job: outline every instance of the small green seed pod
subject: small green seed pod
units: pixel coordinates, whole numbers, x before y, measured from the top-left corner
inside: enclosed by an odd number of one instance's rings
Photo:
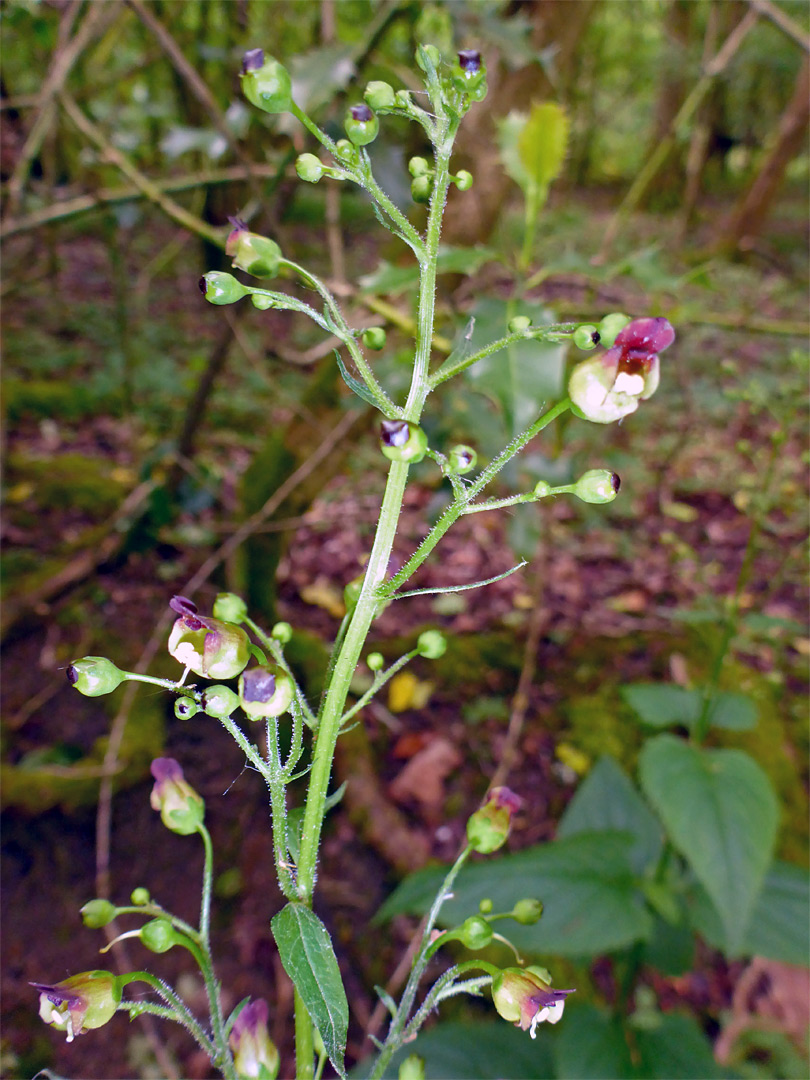
[[[73,662],[67,669],[66,674],[69,681],[82,695],[94,697],[105,695],[113,691],[128,678],[127,674],[116,667],[111,661],[104,657],[89,656]]]
[[[297,175],[304,181],[311,183],[316,183],[320,180],[324,173],[324,168],[323,164],[317,156],[311,153],[303,153],[297,158],[295,164]]]
[[[130,899],[133,905],[140,906],[144,906],[150,902],[151,898],[149,890],[144,887],[137,887],[132,891]]]
[[[429,202],[433,188],[433,179],[432,175],[420,175],[413,179],[411,183],[411,193],[413,200],[417,203],[424,204]]]
[[[512,918],[519,923],[523,925],[534,925],[540,918],[543,911],[543,904],[538,900],[531,898],[525,898],[516,902],[511,913]]]
[[[210,271],[201,277],[199,281],[199,287],[208,302],[217,305],[226,305],[234,303],[248,294],[249,290],[232,275],[226,272]]]
[[[372,110],[387,110],[395,107],[395,94],[393,88],[387,83],[383,81],[370,81],[366,87],[363,95],[366,103]]]
[[[530,317],[523,315],[519,315],[513,317],[508,324],[508,329],[511,334],[529,329],[532,324],[532,321]]]
[[[630,317],[622,313],[610,313],[601,320],[597,329],[600,336],[600,343],[606,348],[611,348],[615,342],[616,338],[623,328],[631,322]]]
[[[386,332],[382,327],[370,327],[365,330],[362,335],[362,339],[363,343],[366,347],[375,351],[381,351],[385,346],[387,337]]]
[[[178,943],[178,936],[171,924],[165,919],[158,918],[148,922],[141,928],[138,936],[145,947],[154,953],[165,953]]]
[[[366,146],[375,140],[379,132],[379,120],[366,103],[349,107],[344,122],[344,128],[349,139],[355,146],[360,147]]]
[[[413,156],[408,163],[408,169],[411,176],[416,177],[426,175],[431,175],[433,171],[428,161],[424,157],[418,156]]]
[[[456,932],[457,938],[469,949],[475,951],[485,948],[490,944],[493,938],[493,931],[489,923],[479,915],[471,916],[463,922]]]
[[[427,448],[427,437],[423,429],[416,425],[400,420],[384,420],[381,424],[380,444],[382,452],[389,460],[401,462],[416,463],[424,458]]]
[[[458,174],[454,178],[455,186],[461,191],[467,191],[473,186],[473,176],[468,170],[460,170]]]
[[[492,913],[494,905],[492,899],[487,897],[488,898],[482,898],[479,902],[479,910],[482,915]]]
[[[291,640],[293,631],[291,625],[287,622],[281,621],[274,624],[271,632],[271,636],[282,644],[286,644]]]
[[[216,684],[206,688],[203,692],[201,702],[202,709],[206,714],[215,718],[224,719],[230,716],[240,705],[240,700],[236,693],[229,687],[223,684]]]
[[[242,598],[233,593],[223,592],[216,596],[212,610],[212,614],[214,618],[238,625],[242,623],[247,616],[247,605]]]
[[[573,335],[573,341],[576,346],[582,350],[589,351],[596,347],[601,342],[601,336],[599,331],[596,326],[590,325],[582,325],[577,328]]]
[[[366,661],[367,665],[371,671],[375,672],[381,670],[384,665],[384,658],[382,654],[378,652],[372,652],[367,656]]]
[[[240,77],[244,96],[255,106],[264,111],[271,114],[283,113],[289,110],[292,102],[290,74],[280,63],[272,58],[265,59],[262,49],[253,49],[244,54]]]
[[[438,659],[446,652],[447,646],[447,642],[445,637],[439,630],[427,630],[420,634],[417,641],[417,650],[420,656],[429,659]]]
[[[477,452],[471,447],[464,444],[458,444],[449,450],[446,470],[448,474],[457,475],[463,475],[474,469],[477,463]]]
[[[175,699],[174,710],[175,716],[179,719],[190,719],[200,711],[197,702],[192,698],[187,696],[183,696]]]
[[[85,904],[80,910],[83,922],[86,927],[95,929],[104,927],[114,920],[117,908],[111,902],[105,899],[94,899]]]
[[[574,494],[583,501],[594,504],[610,503],[615,499],[620,488],[620,479],[617,473],[602,469],[587,470],[574,485]]]

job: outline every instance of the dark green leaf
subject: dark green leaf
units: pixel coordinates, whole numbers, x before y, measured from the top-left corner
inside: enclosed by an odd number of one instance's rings
[[[747,695],[737,692],[719,692],[712,702],[709,712],[709,720],[710,726],[730,730],[749,730],[755,727],[757,722],[757,710],[754,701]]]
[[[362,399],[376,408],[378,408],[379,404],[373,393],[369,389],[365,383],[354,377],[350,374],[337,350],[335,350],[335,353],[341,375],[349,388]]]
[[[698,691],[686,689],[672,684],[638,683],[624,686],[621,691],[622,697],[646,725],[659,728],[679,724],[689,727],[699,718],[702,702],[702,696]]]
[[[725,949],[732,953],[738,951],[772,855],[778,821],[778,804],[768,777],[754,760],[740,750],[709,750],[692,745],[665,733],[648,741],[640,754],[639,775],[644,792],[659,813],[676,848],[682,853],[711,897],[723,920]]]
[[[622,1080],[634,1076],[631,1055],[620,1023],[609,1016],[605,1010],[587,1004],[582,1006],[568,1006],[561,1021],[559,1035],[554,1044],[556,1075],[560,1080]]]
[[[660,1015],[660,1022],[655,1026],[636,1031],[633,1037],[641,1059],[631,1075],[648,1080],[693,1080],[696,1076],[704,1080],[715,1080],[736,1075],[716,1064],[711,1045],[693,1017],[674,1013]]]
[[[284,969],[296,988],[320,1034],[330,1060],[341,1077],[345,1076],[343,1063],[348,1026],[348,1005],[339,970],[329,934],[322,922],[310,909],[299,903],[290,903],[270,921]]]

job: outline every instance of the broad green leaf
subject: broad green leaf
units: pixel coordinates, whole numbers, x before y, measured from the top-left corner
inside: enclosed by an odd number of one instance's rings
[[[446,926],[455,925],[477,911],[480,899],[491,898],[495,911],[509,911],[520,898],[537,898],[545,904],[542,919],[532,927],[508,923],[508,936],[520,951],[575,956],[611,951],[648,937],[653,921],[646,908],[629,858],[636,839],[627,832],[606,831],[582,833],[499,858],[492,858],[464,868],[454,884],[453,897],[441,909],[440,922]],[[441,868],[422,871],[408,877],[378,911],[377,921],[404,912],[422,914],[429,908],[445,874]]]
[[[620,1022],[611,1018],[605,1010],[588,1004],[566,1007],[554,1047],[556,1075],[560,1080],[622,1080],[633,1076],[632,1058]]]
[[[709,712],[709,722],[712,727],[730,730],[749,730],[755,727],[757,723],[757,710],[755,702],[747,695],[737,692],[719,692],[713,700]]]
[[[768,871],[756,902],[738,955],[758,955],[768,959],[810,967],[810,879],[805,868],[776,860]],[[723,927],[717,911],[703,888],[696,883],[686,899],[690,922],[695,930],[712,945],[719,948],[723,947]]]
[[[625,686],[621,691],[623,698],[646,725],[659,728],[676,725],[682,725],[692,729],[702,714],[704,698],[700,690],[684,688],[670,684],[638,683]],[[755,704],[747,695],[737,692],[722,691],[715,694],[709,709],[708,718],[710,726],[730,730],[749,730],[757,724],[757,713]]]
[[[648,1080],[694,1080],[697,1076],[703,1080],[717,1080],[737,1074],[718,1065],[714,1058],[711,1045],[693,1017],[674,1013],[661,1014],[657,1025],[634,1031],[634,1040],[640,1059],[630,1075]]]
[[[330,1061],[341,1077],[345,1076],[344,1056],[348,1025],[348,1005],[337,962],[328,932],[320,920],[310,909],[299,903],[289,903],[270,922],[284,969],[296,988],[321,1036]]]
[[[415,1041],[401,1048],[390,1062],[383,1075],[386,1080],[396,1080],[402,1060],[414,1054],[424,1060],[426,1080],[456,1080],[474,1077],[478,1080],[523,1080],[551,1076],[553,1071],[551,1052],[551,1032],[538,1029],[536,1040],[532,1040],[527,1033],[504,1021],[495,1020],[472,1023],[454,1022],[443,1023],[419,1035]],[[351,1074],[366,1078],[370,1071],[370,1062],[366,1062]],[[562,1024],[568,1019],[565,1013]]]
[[[520,161],[532,184],[541,189],[545,188],[560,175],[568,146],[569,121],[564,109],[554,102],[534,103],[528,117],[518,137],[517,148]]]
[[[674,844],[689,863],[720,913],[724,930],[724,947],[732,954],[739,949],[773,852],[778,822],[778,804],[768,777],[752,758],[740,750],[709,750],[692,745],[666,733],[648,741],[640,754],[639,777],[644,792],[661,817]]]
[[[593,832],[603,830],[624,830],[636,837],[630,857],[635,873],[642,874],[647,867],[657,862],[662,848],[663,829],[629,778],[612,757],[603,756],[580,785],[560,821],[556,838],[561,839],[583,832]]]

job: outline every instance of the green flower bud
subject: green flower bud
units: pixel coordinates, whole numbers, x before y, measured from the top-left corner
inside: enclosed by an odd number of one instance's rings
[[[304,181],[311,183],[317,183],[322,177],[324,173],[324,168],[323,164],[317,156],[311,153],[303,153],[297,158],[295,164],[297,175]]]
[[[357,147],[352,144],[348,139],[337,140],[336,149],[339,160],[344,163],[349,165],[353,165],[357,164],[359,157]]]
[[[486,93],[486,67],[482,60],[480,52],[476,50],[461,50],[458,54],[458,60],[451,70],[451,80],[456,89],[471,96],[475,100],[482,100]]]
[[[243,285],[231,274],[224,272],[210,271],[201,277],[199,281],[199,287],[208,302],[217,305],[226,305],[234,303],[248,294],[248,289]]]
[[[111,1019],[121,1001],[121,990],[117,979],[111,972],[95,970],[81,973],[68,978],[57,984],[30,983],[39,993],[39,1015],[44,1022],[66,1033],[68,1043],[85,1031],[101,1027]]]
[[[393,88],[387,83],[383,81],[370,81],[366,87],[363,95],[366,103],[371,109],[376,110],[391,109],[395,107],[395,94]]]
[[[384,665],[384,658],[382,654],[378,652],[371,652],[366,659],[366,663],[370,670],[375,672],[381,670]]]
[[[362,335],[362,339],[363,343],[366,347],[375,351],[380,351],[385,347],[387,336],[385,330],[380,327],[370,327],[365,330]]]
[[[367,104],[353,105],[348,110],[344,122],[344,128],[349,139],[355,146],[360,147],[366,146],[375,140],[379,132],[379,121]]]
[[[185,779],[181,768],[176,760],[169,758],[156,758],[151,764],[150,769],[155,781],[150,797],[150,804],[154,810],[159,811],[163,825],[171,831],[180,835],[189,835],[195,832],[204,819],[204,801]]]
[[[482,898],[479,902],[479,912],[484,915],[492,912],[494,905],[491,898]]]
[[[202,693],[201,704],[202,710],[211,717],[222,719],[229,717],[240,705],[240,700],[237,694],[227,685],[216,684],[206,688]]]
[[[238,625],[242,623],[247,616],[247,606],[244,600],[235,594],[228,592],[218,593],[215,599],[212,610],[213,618]]]
[[[446,469],[447,472],[454,475],[463,475],[474,469],[477,463],[477,453],[473,448],[464,444],[458,444],[449,451]]]
[[[425,1060],[415,1054],[411,1054],[401,1062],[398,1073],[398,1080],[425,1080]]]
[[[417,641],[417,651],[420,656],[430,659],[438,659],[446,652],[447,646],[447,641],[443,634],[437,630],[427,630],[420,634]]]
[[[420,69],[427,72],[428,68],[427,57],[437,70],[441,62],[441,56],[437,47],[431,44],[417,45],[415,56],[416,62]]]
[[[244,54],[241,77],[243,95],[255,106],[268,113],[274,114],[288,111],[292,103],[291,88],[291,80],[288,72],[279,62],[271,58],[265,59],[262,49],[253,49]]]
[[[239,680],[239,696],[242,709],[250,719],[257,720],[280,715],[288,710],[294,695],[293,683],[289,676],[280,667],[268,665],[250,669],[242,673]]]
[[[543,911],[543,904],[538,900],[530,898],[520,899],[515,905],[511,913],[512,918],[517,922],[523,925],[534,925],[540,918]]]
[[[275,623],[271,631],[271,636],[282,644],[286,644],[291,640],[293,631],[291,625],[287,622],[282,621]]]
[[[510,333],[514,333],[526,330],[531,326],[532,322],[530,317],[523,315],[519,315],[512,318],[508,324],[508,330]]]
[[[275,241],[249,230],[246,224],[237,218],[230,218],[233,228],[226,241],[226,254],[232,258],[232,265],[256,277],[273,277],[277,275],[282,254],[279,246]]]
[[[615,342],[616,338],[622,329],[630,323],[630,317],[622,313],[610,313],[601,320],[597,329],[600,336],[600,343],[606,348],[611,348]]]
[[[471,916],[455,931],[455,936],[469,949],[475,951],[485,948],[491,943],[493,936],[493,931],[489,923],[480,916]]]
[[[600,343],[601,337],[599,330],[594,326],[589,324],[580,326],[576,329],[573,335],[573,342],[579,348],[585,351],[590,351]]]
[[[422,460],[427,450],[427,437],[422,429],[418,426],[402,420],[384,420],[381,424],[380,446],[383,454],[392,461],[396,461],[414,463]]]
[[[149,890],[144,887],[137,887],[132,891],[130,899],[133,905],[140,906],[144,906],[150,902],[151,898]]]
[[[433,179],[432,175],[421,175],[414,178],[411,183],[411,194],[414,201],[421,204],[425,204],[429,202],[433,188]]]
[[[73,662],[67,669],[66,674],[69,681],[83,695],[92,697],[105,695],[116,689],[120,684],[128,679],[128,675],[119,669],[105,657],[89,656]]]
[[[166,952],[178,944],[178,934],[167,919],[157,918],[141,926],[138,936],[146,948],[155,953],[162,953]]]
[[[506,787],[493,788],[484,805],[469,818],[467,824],[467,839],[473,850],[483,854],[488,854],[500,848],[505,843],[509,833],[511,818],[523,801]]]
[[[179,662],[197,674],[213,679],[232,679],[244,669],[250,658],[250,645],[246,632],[234,624],[198,615],[196,605],[185,598],[177,596],[170,601],[170,606],[182,616],[175,621],[169,636],[168,651]]]
[[[473,186],[473,176],[468,170],[460,170],[458,174],[453,178],[457,188],[461,191],[467,191]]]
[[[550,495],[552,491],[551,485],[544,481],[540,481],[535,485],[534,494],[537,498],[544,498]]]
[[[83,922],[86,927],[95,929],[104,927],[114,920],[116,913],[116,907],[108,899],[92,899],[80,909]]]
[[[583,501],[594,504],[600,504],[612,502],[616,497],[620,488],[620,479],[618,474],[602,469],[587,470],[574,485],[574,493]]]
[[[424,157],[416,156],[410,159],[408,163],[408,167],[410,175],[415,178],[419,176],[428,175],[432,175],[433,171],[428,161]]]
[[[251,301],[254,307],[259,310],[268,310],[273,308],[276,306],[276,302],[273,297],[260,293],[251,293]]]
[[[411,105],[411,96],[409,91],[405,90],[398,90],[395,95],[395,107],[410,111]]]
[[[179,719],[190,719],[200,711],[197,703],[193,698],[186,696],[182,696],[176,699],[174,706],[174,710],[175,716]]]

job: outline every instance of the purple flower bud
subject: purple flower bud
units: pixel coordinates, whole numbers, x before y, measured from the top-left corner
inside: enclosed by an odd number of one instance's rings
[[[262,48],[255,48],[247,51],[244,55],[242,61],[242,73],[246,74],[251,71],[260,69],[264,63],[264,54]]]
[[[496,787],[490,792],[484,805],[469,818],[467,824],[467,836],[470,846],[479,853],[488,854],[502,847],[509,834],[511,818],[522,806],[523,800],[507,787]]]
[[[239,698],[242,709],[251,719],[256,720],[280,715],[288,709],[294,696],[294,687],[291,677],[280,667],[265,666],[244,671],[239,680]]]
[[[150,797],[150,804],[153,809],[160,812],[163,824],[171,831],[181,835],[188,835],[196,831],[204,817],[204,801],[184,778],[182,769],[177,761],[171,758],[157,758],[151,764],[150,769],[155,781]]]
[[[481,53],[477,50],[460,50],[458,53],[458,61],[461,68],[466,72],[473,74],[477,73],[480,69],[481,65]]]
[[[29,984],[39,991],[39,1013],[42,1020],[58,1030],[66,1032],[68,1042],[72,1042],[75,1036],[102,1026],[108,1022],[114,1014],[121,1000],[121,991],[114,975],[106,971],[95,970],[77,974],[54,985],[34,983]]]
[[[267,1080],[274,1080],[278,1073],[279,1065],[279,1052],[270,1038],[268,1029],[269,1011],[267,1003],[262,998],[243,1006],[235,1020],[228,1039],[230,1047],[234,1055],[234,1064],[240,1077],[251,1078],[263,1077]]]
[[[360,122],[368,122],[372,120],[374,115],[371,109],[365,104],[359,104],[351,107],[350,112],[353,119]]]
[[[410,436],[410,429],[407,421],[399,420],[382,420],[380,427],[382,444],[392,447],[399,447],[404,446]]]

